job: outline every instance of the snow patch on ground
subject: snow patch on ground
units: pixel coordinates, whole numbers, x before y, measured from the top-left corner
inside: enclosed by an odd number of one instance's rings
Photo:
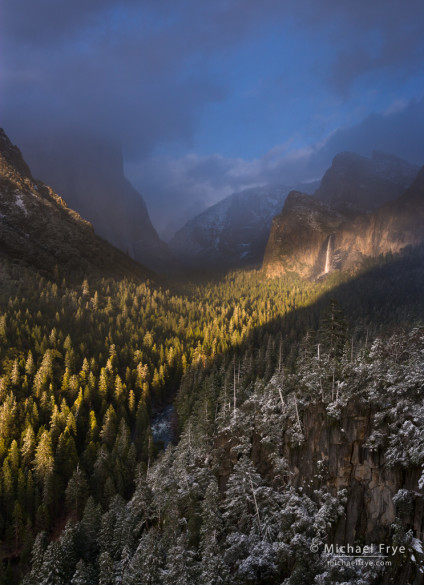
[[[19,193],[17,194],[16,195],[16,199],[15,204],[23,211],[25,215],[28,215],[28,212],[25,206],[22,196],[23,195]]]

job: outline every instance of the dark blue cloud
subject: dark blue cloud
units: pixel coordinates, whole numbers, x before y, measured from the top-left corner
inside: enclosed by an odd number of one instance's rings
[[[93,137],[120,142],[128,167],[139,186],[143,186],[142,173],[146,172],[145,198],[160,202],[172,213],[173,202],[209,201],[242,184],[284,179],[283,167],[275,159],[275,152],[290,163],[286,169],[302,169],[306,159],[298,153],[309,153],[337,127],[357,127],[358,137],[350,141],[363,149],[371,127],[380,149],[393,150],[397,145],[386,132],[382,112],[395,103],[409,103],[424,96],[422,69],[424,58],[424,2],[416,0],[376,0],[370,1],[310,0],[217,0],[209,3],[196,0],[62,0],[18,0],[3,3],[0,25],[0,122],[31,159],[36,143],[64,137]],[[403,146],[410,159],[418,155],[416,139]],[[338,133],[337,146],[342,150],[348,148],[346,133]],[[155,169],[157,159],[170,161],[166,170]],[[174,192],[167,181],[174,175]],[[153,168],[158,172],[154,181],[150,176]],[[285,143],[285,151],[273,148]],[[374,112],[378,121],[368,117]]]

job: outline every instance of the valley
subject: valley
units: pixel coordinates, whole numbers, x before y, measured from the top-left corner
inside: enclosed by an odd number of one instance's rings
[[[3,0],[0,18],[0,585],[424,585],[424,1],[221,0],[217,2],[126,0]]]
[[[308,583],[373,585],[396,582],[421,584],[424,565],[421,543],[423,528],[423,373],[424,257],[422,224],[423,180],[419,169],[414,178],[401,165],[403,182],[385,203],[365,211],[323,201],[322,185],[319,197],[293,191],[286,195],[283,211],[273,221],[263,266],[259,269],[193,273],[159,276],[105,241],[49,187],[34,179],[18,149],[3,135],[1,156],[0,413],[1,583],[72,585],[158,584],[289,585]],[[337,566],[335,548],[378,542],[391,551],[388,565]],[[342,254],[362,249],[360,260],[348,262]],[[374,248],[360,248],[361,242],[373,240]]]

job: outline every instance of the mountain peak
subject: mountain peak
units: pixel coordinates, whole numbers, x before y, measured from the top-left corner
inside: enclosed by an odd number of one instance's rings
[[[379,151],[375,151],[370,159],[351,152],[342,152],[335,156],[330,167],[324,175],[320,185],[315,194],[318,199],[345,213],[353,215],[374,210],[387,202],[398,198],[414,179],[419,168],[395,156]]]
[[[260,266],[262,261],[273,217],[282,210],[289,188],[282,185],[271,184],[247,189],[234,193],[207,209],[184,225],[175,235],[170,244],[177,257],[188,267],[198,269],[215,269],[222,270],[233,268]]]
[[[284,208],[286,211],[292,207],[299,207],[305,205],[309,207],[311,204],[317,206],[321,206],[322,204],[321,202],[312,196],[303,192],[296,190],[292,190],[288,193]]]
[[[16,171],[23,179],[27,179],[32,182],[34,181],[29,168],[25,162],[19,148],[12,143],[2,128],[0,128],[0,171],[1,175],[10,174]]]
[[[351,151],[341,151],[334,156],[332,162],[332,166],[339,164],[364,161],[368,159],[364,156],[359,154]]]

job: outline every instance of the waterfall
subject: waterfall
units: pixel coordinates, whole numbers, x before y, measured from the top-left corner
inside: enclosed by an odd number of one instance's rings
[[[330,270],[331,266],[331,241],[332,235],[330,235],[328,239],[325,264],[324,273],[324,274],[328,274]]]

